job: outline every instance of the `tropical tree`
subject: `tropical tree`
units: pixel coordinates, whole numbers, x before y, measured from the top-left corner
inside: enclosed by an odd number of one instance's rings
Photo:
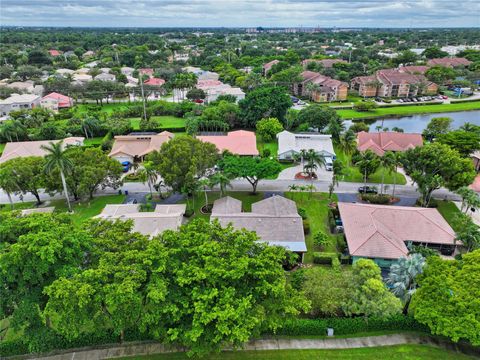
[[[399,152],[392,152],[393,155],[391,161],[392,159],[391,166],[391,170],[394,174],[394,178],[393,179],[394,181],[392,189],[392,195],[393,199],[395,197],[395,193],[397,180],[397,173],[398,167],[402,165],[402,161],[403,153]]]
[[[469,252],[476,249],[480,248],[480,229],[478,225],[473,222],[471,217],[465,214],[460,214],[458,217],[458,229],[459,229],[456,233],[456,240],[461,242],[464,248]]]
[[[465,213],[469,213],[467,212],[472,209],[477,210],[480,206],[480,198],[477,193],[473,190],[466,186],[456,189],[455,193],[461,196],[462,197],[462,201],[460,210]]]
[[[159,174],[152,161],[145,161],[143,165],[143,169],[140,171],[140,175],[143,180],[143,182],[147,182],[149,189],[151,198],[152,196],[153,198],[153,189],[159,177]]]
[[[210,188],[212,184],[211,180],[208,178],[202,178],[204,179],[200,179],[198,183],[200,187],[204,188],[203,189],[205,200],[205,209],[207,209],[208,205],[208,196],[207,192],[208,188]]]
[[[364,177],[364,186],[366,186],[367,180],[371,174],[372,174],[377,170],[380,165],[380,160],[378,156],[370,150],[365,151],[360,153],[359,159],[355,164],[363,175]]]
[[[351,165],[351,156],[355,151],[357,147],[356,137],[355,133],[352,130],[348,129],[350,130],[346,131],[340,139],[340,147],[341,149],[349,159],[347,165]]]
[[[55,143],[51,142],[47,145],[42,145],[41,148],[46,151],[45,160],[45,170],[47,174],[50,174],[57,170],[59,171],[66,200],[69,212],[72,212],[65,176],[67,174],[72,170],[73,164],[70,159],[66,156],[65,151],[63,147],[63,140]]]
[[[94,132],[100,127],[98,120],[92,117],[85,117],[80,120],[80,125],[87,139],[94,136]]]
[[[307,173],[312,177],[313,177],[315,170],[319,167],[325,167],[326,162],[325,157],[321,154],[312,149],[310,149],[306,152],[305,156],[305,160],[308,162],[304,165],[304,172],[306,168],[307,169],[308,169]]]
[[[19,190],[18,183],[17,185],[15,177],[11,176],[12,170],[14,169],[5,169],[5,165],[1,165],[0,166],[0,188],[6,193],[10,203],[11,207],[12,210],[14,207],[13,201],[11,195]]]
[[[397,297],[401,299],[404,305],[403,312],[406,316],[411,299],[417,288],[416,277],[423,273],[423,269],[425,265],[425,258],[420,254],[416,253],[406,257],[399,258],[397,262],[391,265],[389,274],[386,282],[392,287],[392,291]]]
[[[231,181],[231,179],[226,175],[222,172],[216,172],[215,174],[210,177],[211,184],[210,182],[211,189],[212,188],[218,185],[220,190],[220,194],[222,198],[226,193],[226,188],[228,187],[232,188]]]
[[[386,171],[390,173],[392,173],[394,167],[395,161],[395,154],[390,151],[386,151],[383,156],[379,158],[379,166],[383,167],[382,172],[381,188],[380,193],[382,194],[384,193],[385,173]],[[396,178],[396,173],[394,173],[394,177]]]

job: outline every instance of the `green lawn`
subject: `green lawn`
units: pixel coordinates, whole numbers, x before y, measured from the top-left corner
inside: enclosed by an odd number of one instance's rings
[[[290,199],[294,200],[299,208],[305,209],[310,226],[310,232],[306,236],[307,253],[305,254],[304,261],[306,263],[311,263],[313,260],[313,252],[321,250],[313,243],[313,235],[320,231],[328,235],[330,239],[330,244],[323,250],[327,252],[336,252],[336,242],[339,235],[330,234],[328,223],[328,205],[329,203],[328,194],[324,193],[294,192],[288,192],[284,195]],[[337,196],[333,193],[332,200],[337,202]]]
[[[455,231],[459,231],[461,226],[457,220],[457,216],[461,214],[460,210],[457,207],[453,202],[439,200],[438,203],[438,210],[449,224],[452,228]]]
[[[341,181],[350,182],[364,182],[364,176],[360,172],[358,168],[350,164],[350,157],[344,153],[337,147],[335,147],[335,151],[338,160],[342,162],[344,166],[343,174],[341,177]],[[367,182],[372,183],[376,183],[381,184],[382,180],[382,173],[385,172],[385,176],[384,178],[385,184],[393,184],[395,178],[397,185],[406,185],[406,180],[403,174],[398,173],[394,174],[387,171],[382,167],[373,174],[367,179]]]
[[[108,195],[106,196],[98,196],[91,200],[85,200],[77,203],[73,203],[73,214],[71,215],[74,223],[79,224],[99,214],[107,204],[122,204],[125,198],[125,195]],[[67,206],[66,201],[62,199],[63,200],[51,200],[48,206],[55,206],[55,212],[67,212]],[[26,202],[24,203],[14,203],[14,209],[17,210],[26,209],[34,207],[34,202]],[[10,210],[10,204],[6,204],[0,211],[6,211]]]
[[[470,110],[476,110],[480,109],[480,101],[476,101],[474,102],[469,102],[448,104],[432,105],[402,105],[391,107],[378,108],[372,111],[366,112],[359,112],[352,109],[345,109],[337,110],[337,113],[344,119],[358,119],[375,118],[385,116],[400,115],[398,116],[408,115],[430,113],[450,112]]]
[[[259,201],[263,199],[263,193],[258,193],[253,195],[249,192],[229,191],[227,195],[242,201],[243,207],[243,211],[251,212],[251,207],[252,203]],[[195,194],[194,200],[195,210],[195,215],[190,218],[198,217],[206,219],[210,219],[210,214],[203,214],[199,211],[205,204],[205,196],[203,191],[202,191]],[[220,198],[220,192],[216,191],[207,191],[208,198],[208,202],[212,204],[216,199]],[[189,199],[190,207],[192,203],[192,199]],[[186,203],[186,200],[184,200],[180,203]]]
[[[95,137],[93,138],[89,138],[84,140],[84,145],[87,146],[97,146],[102,144],[103,138],[104,137]]]
[[[393,360],[448,360],[452,359],[465,360],[474,358],[463,354],[425,345],[403,345],[379,347],[347,349],[323,350],[276,350],[223,352],[218,354],[210,354],[206,357],[210,360],[237,360],[241,359],[260,360],[311,360],[315,359],[356,360],[386,359]],[[163,354],[140,356],[134,356],[124,359],[159,360],[184,360],[191,359],[184,353],[171,353],[169,354]]]
[[[1,143],[0,144],[0,156],[3,151],[6,145],[7,144]]]
[[[128,108],[131,104],[127,103],[123,102],[125,103],[115,103],[105,104],[101,107],[101,111],[110,114],[115,110],[124,110]],[[95,104],[77,104],[75,108],[77,113],[79,114],[84,113],[86,112],[89,106],[95,106]]]
[[[157,121],[158,121],[161,128],[180,128],[185,127],[185,120],[186,119],[173,116],[154,116],[151,118]],[[140,129],[140,118],[132,118],[130,119],[132,127],[135,131]]]

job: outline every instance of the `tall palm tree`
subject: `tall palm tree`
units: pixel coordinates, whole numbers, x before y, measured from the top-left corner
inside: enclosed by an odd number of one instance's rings
[[[313,96],[315,93],[315,92],[319,91],[320,87],[320,85],[312,82],[309,82],[306,86],[307,93],[308,93],[310,100],[313,101]]]
[[[18,185],[15,179],[15,177],[11,176],[9,171],[2,171],[2,169],[0,166],[0,188],[4,190],[9,200],[12,211],[14,207],[14,206],[11,194],[18,190]]]
[[[46,151],[45,160],[46,160],[45,167],[45,171],[49,174],[53,173],[54,171],[58,169],[60,173],[63,189],[66,199],[69,212],[72,212],[65,176],[65,173],[69,173],[73,169],[73,164],[70,159],[66,156],[65,151],[63,147],[63,140],[56,143],[50,142],[49,145],[42,145],[41,148]]]
[[[0,132],[3,138],[4,138],[10,142],[12,142],[13,137],[17,134],[16,133],[14,126],[12,122],[6,122],[1,126],[0,131]]]
[[[388,171],[390,174],[393,170],[393,169],[395,162],[395,156],[393,152],[389,151],[388,151],[384,153],[384,154],[380,159],[380,166],[383,167],[382,172],[381,188],[380,193],[383,194],[384,190],[385,171]],[[394,177],[397,176],[395,172]]]
[[[151,198],[153,198],[153,191],[152,189],[155,185],[157,181],[159,176],[158,172],[154,167],[152,162],[148,161],[144,163],[144,168],[141,170],[139,175],[141,180],[144,184],[146,181],[149,187],[150,193]]]
[[[425,265],[425,259],[421,254],[415,253],[408,257],[401,257],[395,264],[391,265],[389,274],[387,278],[387,284],[392,285],[392,292],[403,301],[404,305],[403,313],[407,314],[411,298],[417,287],[416,281],[416,277],[422,273]]]
[[[88,117],[81,119],[81,127],[84,132],[86,138],[93,137],[94,132],[99,128],[99,124],[97,120],[95,118],[91,117]]]
[[[208,203],[208,198],[207,189],[211,186],[211,182],[209,178],[204,178],[200,180],[199,179],[198,185],[203,188],[205,199],[205,209],[207,209]]]
[[[324,155],[322,154],[317,153],[315,150],[311,149],[309,149],[306,154],[306,158],[308,163],[317,165],[320,167],[325,167],[326,161]]]
[[[356,150],[357,146],[356,136],[354,132],[348,129],[340,139],[340,149],[344,152],[348,159],[347,164],[347,165],[351,165],[351,156],[354,152]]]
[[[402,153],[398,152],[392,152],[393,155],[392,160],[393,160],[391,166],[392,166],[392,170],[394,173],[394,181],[392,191],[392,197],[395,197],[396,183],[397,177],[397,173],[398,167],[402,165]]]
[[[216,172],[210,179],[211,183],[210,184],[211,188],[212,188],[217,185],[219,186],[221,198],[222,197],[224,196],[226,192],[226,188],[228,187],[232,188],[231,181],[231,179],[223,173],[221,172]]]

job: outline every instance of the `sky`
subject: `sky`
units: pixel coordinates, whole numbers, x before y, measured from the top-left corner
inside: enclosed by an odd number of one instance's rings
[[[316,26],[323,27],[480,27],[480,0],[368,0],[364,1],[352,0],[0,0],[0,25],[5,26],[39,26],[126,27],[295,27],[303,26],[308,27]]]

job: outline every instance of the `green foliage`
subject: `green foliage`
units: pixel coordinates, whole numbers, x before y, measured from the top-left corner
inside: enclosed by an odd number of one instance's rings
[[[411,305],[415,319],[421,323],[427,325],[434,334],[446,336],[456,342],[462,339],[468,340],[473,345],[480,346],[480,249],[464,255],[461,260],[444,260],[439,257],[429,257],[423,274],[418,281],[419,287],[413,297]]]
[[[391,199],[390,195],[384,194],[361,194],[361,199],[371,204],[389,204]]]
[[[283,121],[287,110],[291,107],[292,103],[289,96],[282,87],[260,87],[249,92],[245,98],[239,102],[243,122],[242,126],[251,128],[255,126],[256,122],[263,118],[273,117]]]
[[[324,264],[331,265],[333,261],[333,258],[337,257],[338,259],[338,254],[336,253],[319,252],[315,252],[313,255],[313,262],[316,264]]]
[[[440,66],[434,66],[427,70],[425,74],[426,76],[429,80],[441,85],[445,83],[446,81],[454,79],[456,77],[456,73],[454,69],[448,67]]]
[[[314,242],[314,244],[323,248],[329,244],[330,240],[329,238],[324,232],[320,231],[316,233],[315,233],[313,238]]]
[[[277,118],[264,118],[256,123],[257,134],[261,137],[264,142],[270,142],[274,140],[276,135],[283,130],[283,126]]]
[[[201,177],[207,169],[212,168],[215,164],[218,158],[218,153],[215,145],[208,143],[189,137],[177,137],[161,145],[160,151],[156,151],[149,155],[149,158],[164,180],[165,184],[172,187],[174,191],[181,191],[185,186],[191,187],[195,181],[195,177]]]
[[[474,152],[480,148],[480,134],[473,132],[466,131],[462,130],[456,130],[440,135],[437,139],[439,143],[445,144],[449,146],[453,149],[458,151],[463,157],[468,157]]]
[[[301,219],[306,219],[307,217],[307,213],[305,209],[306,208],[299,207],[297,210],[299,215],[303,218]]]
[[[226,175],[231,178],[237,178],[239,177],[244,178],[252,185],[253,193],[256,193],[256,189],[259,181],[263,179],[275,176],[281,171],[282,167],[277,161],[266,158],[243,157],[237,156],[227,156],[223,159],[222,159],[219,165]]]
[[[351,130],[355,133],[357,133],[363,131],[368,132],[369,130],[369,126],[363,122],[355,122],[350,126],[349,130]]]
[[[339,121],[339,117],[336,111],[330,107],[316,104],[305,107],[301,110],[298,115],[298,120],[300,124],[308,124],[310,127],[317,128],[321,131],[325,129],[332,121]]]
[[[360,172],[364,178],[365,182],[369,177],[369,176],[376,172],[380,166],[380,159],[375,153],[370,150],[366,150],[366,151],[359,153],[358,160],[353,163],[358,167]],[[352,159],[353,161],[353,156]]]
[[[378,107],[376,103],[374,101],[370,100],[368,101],[361,101],[354,104],[354,110],[361,112],[367,112],[375,109]]]
[[[448,146],[444,144],[436,143],[432,143],[421,147],[417,147],[406,152],[402,161],[406,171],[417,185],[419,191],[422,195],[422,202],[424,206],[428,206],[433,191],[443,186],[447,187],[451,191],[458,189],[463,186],[467,186],[473,182],[475,176],[475,172],[471,160],[462,158],[459,153]]]
[[[372,260],[366,259],[359,259],[352,267],[352,292],[343,307],[346,314],[350,316],[355,315],[359,315],[365,318],[384,316],[388,317],[399,313],[402,307],[400,300],[395,297],[387,288],[383,282],[380,273],[380,269]]]

